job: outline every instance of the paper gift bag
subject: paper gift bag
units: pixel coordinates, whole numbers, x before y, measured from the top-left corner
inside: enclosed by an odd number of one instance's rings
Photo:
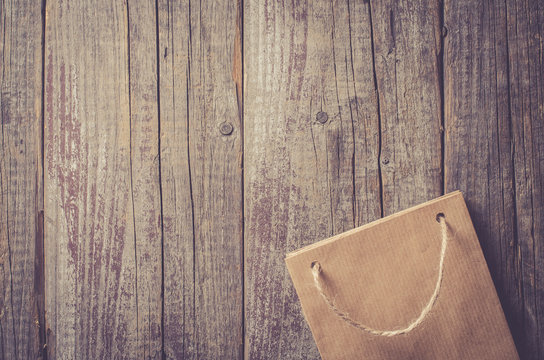
[[[306,247],[287,255],[286,262],[306,318],[323,359],[519,359],[464,200],[460,192],[454,192],[436,199]]]

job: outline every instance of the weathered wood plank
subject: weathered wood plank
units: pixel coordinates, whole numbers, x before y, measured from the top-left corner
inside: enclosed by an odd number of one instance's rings
[[[446,190],[460,189],[465,192],[468,205],[520,355],[523,359],[540,359],[544,354],[544,341],[542,305],[544,282],[544,251],[542,245],[544,234],[542,167],[544,158],[543,125],[544,121],[543,68],[541,52],[543,42],[544,10],[541,2],[511,1],[500,3],[477,1],[464,2],[446,1],[444,11],[446,29],[444,65],[446,146],[445,150]]]
[[[164,354],[170,359],[238,359],[242,357],[243,310],[242,297],[242,160],[241,96],[240,41],[236,26],[241,15],[236,1],[208,3],[191,1],[159,1],[160,107],[160,149],[164,223]]]
[[[154,0],[131,0],[127,2],[128,16],[128,26],[130,105],[130,163],[131,191],[133,212],[136,278],[136,304],[138,353],[141,358],[162,359],[162,233],[161,200],[159,169],[159,131],[157,53],[156,4]]]
[[[42,358],[42,351],[45,340],[44,321],[43,275],[43,198],[42,143],[42,18],[40,1],[2,1],[0,13],[0,35],[2,39],[0,46],[0,83],[1,123],[0,146],[0,359],[31,359]]]
[[[380,159],[383,188],[383,215],[388,215],[417,204],[424,202],[441,195],[443,182],[441,168],[442,157],[441,144],[441,99],[440,82],[442,77],[440,64],[441,34],[439,1],[420,1],[402,2],[389,0],[387,1],[371,1],[372,24],[374,44],[377,82],[379,95],[381,128],[381,148]]]
[[[194,263],[194,234],[191,182],[189,169],[188,126],[188,99],[189,69],[188,65],[189,53],[189,21],[188,2],[184,1],[178,2],[160,1],[158,5],[159,37],[160,113],[160,150],[164,224],[164,285],[164,351],[167,358],[194,358],[196,354],[195,290]],[[174,60],[186,63],[184,67],[174,66]]]
[[[285,254],[300,247],[378,218],[381,213],[378,157],[379,147],[378,105],[373,72],[369,3],[343,1],[333,2],[284,3],[265,1],[247,1],[244,10],[244,148],[245,210],[246,358],[251,359],[292,359],[319,358],[318,353],[303,316],[284,263]]]
[[[543,56],[544,40],[544,2],[531,0],[515,1],[507,1],[507,37],[509,64],[509,84],[512,145],[511,149],[514,181],[516,233],[514,239],[517,246],[516,263],[519,267],[518,298],[522,316],[523,331],[516,334],[519,344],[520,351],[525,358],[540,359],[544,357],[544,60]]]
[[[507,267],[507,263],[515,265],[513,243],[515,223],[512,176],[511,145],[509,106],[506,36],[505,4],[498,3],[493,6],[483,2],[454,2],[446,1],[444,10],[445,14],[444,22],[448,33],[445,39],[444,52],[445,124],[445,185],[447,190],[459,189],[463,191],[489,267],[514,334],[519,327],[513,324],[517,316],[511,312],[516,307],[506,299],[513,297],[507,293],[516,288],[517,266]]]
[[[125,2],[48,1],[46,11],[45,92],[45,231],[47,338],[49,358],[136,358],[159,357],[161,345],[160,319],[160,255],[159,215],[157,193],[158,165],[152,154],[157,154],[156,70],[149,56],[157,58],[153,45],[148,44],[155,28],[153,19],[142,19],[155,8],[151,4],[135,3],[131,15]],[[129,76],[129,48],[137,52],[131,63],[132,77]]]

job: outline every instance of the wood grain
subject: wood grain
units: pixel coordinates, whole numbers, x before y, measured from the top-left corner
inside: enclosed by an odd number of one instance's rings
[[[446,190],[461,189],[465,194],[473,220],[520,355],[524,359],[538,359],[544,357],[543,334],[542,293],[544,288],[543,271],[544,253],[542,249],[543,229],[543,199],[542,166],[544,155],[542,127],[544,118],[542,85],[544,68],[542,61],[543,6],[540,2],[522,1],[509,1],[502,3],[490,3],[477,1],[463,2],[446,1],[444,10],[446,31],[444,61],[445,113],[446,136],[445,143]]]
[[[368,2],[336,2],[282,3],[262,1],[247,1],[244,10],[244,154],[246,326],[245,358],[288,359],[311,359],[320,357],[301,312],[300,306],[284,264],[285,254],[300,247],[381,217],[378,156],[379,146],[378,106],[374,79]]]
[[[167,359],[239,359],[243,357],[242,246],[242,129],[240,88],[241,74],[240,33],[237,28],[241,15],[238,1],[208,3],[159,1],[160,135],[160,152],[164,223],[164,351]]]
[[[42,25],[41,3],[32,1],[2,1],[0,15],[0,57],[1,61],[0,82],[1,123],[0,146],[0,359],[32,359],[43,358],[42,348],[45,341],[43,283],[43,192],[42,147]]]
[[[128,45],[130,110],[130,158],[131,200],[133,209],[134,243],[135,249],[136,287],[137,349],[142,358],[162,359],[162,239],[161,196],[159,166],[159,132],[157,54],[156,5],[154,0],[135,0],[127,2],[128,28]]]
[[[522,329],[516,334],[523,357],[535,359],[544,358],[544,205],[544,60],[541,52],[544,47],[544,4],[540,1],[507,1],[507,37],[509,65],[509,84],[512,145],[511,152],[513,165],[516,230],[514,238],[516,253],[516,262],[519,267],[518,302],[521,315]]]
[[[48,354],[50,359],[95,358],[137,358],[148,356],[151,344],[143,334],[150,332],[149,322],[141,320],[154,303],[148,298],[157,294],[137,294],[143,288],[137,281],[146,278],[137,264],[139,245],[135,228],[136,216],[132,196],[131,157],[132,133],[140,130],[136,123],[131,125],[130,89],[139,87],[129,83],[128,7],[123,1],[101,1],[92,4],[85,1],[48,1],[46,10],[45,73],[45,234],[47,333]],[[144,165],[145,161],[135,159],[135,166]],[[139,104],[139,94],[134,94],[135,106]]]
[[[441,49],[440,6],[438,1],[422,1],[400,2],[392,1],[371,1],[374,54],[380,105],[381,135],[381,148],[380,159],[383,188],[383,215],[387,215],[432,199],[442,194],[441,149],[441,100],[440,83],[442,74],[440,65]]]

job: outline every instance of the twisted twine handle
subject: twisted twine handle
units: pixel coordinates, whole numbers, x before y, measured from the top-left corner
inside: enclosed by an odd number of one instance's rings
[[[322,265],[317,261],[312,262],[311,267],[315,286],[321,296],[325,301],[329,308],[340,318],[352,326],[360,330],[374,335],[390,337],[408,333],[422,323],[432,308],[438,296],[441,286],[443,274],[444,261],[447,244],[447,226],[444,214],[440,213],[436,218],[440,225],[442,237],[442,242],[439,266],[438,276],[434,291],[426,306],[422,310],[419,316],[411,323],[403,329],[395,330],[377,330],[363,324],[352,318],[344,311],[338,308],[324,291],[321,284],[320,275],[322,271]]]

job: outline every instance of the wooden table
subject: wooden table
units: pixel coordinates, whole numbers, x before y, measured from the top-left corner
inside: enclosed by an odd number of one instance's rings
[[[544,358],[544,1],[527,0],[483,1],[464,0],[394,1],[212,1],[4,0],[1,13],[0,282],[0,356],[4,359],[111,359],[115,358],[222,359],[314,359],[319,357],[283,262],[287,252],[457,189],[463,191],[513,336],[523,360]]]

